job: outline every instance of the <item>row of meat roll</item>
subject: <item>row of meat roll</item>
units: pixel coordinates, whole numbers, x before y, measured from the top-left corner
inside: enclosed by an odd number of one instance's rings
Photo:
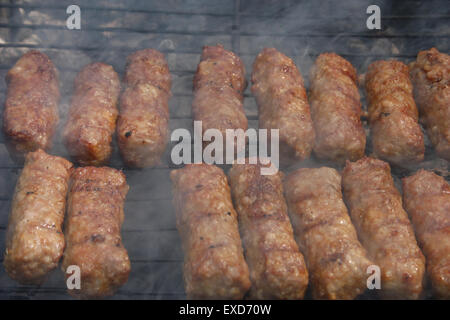
[[[258,104],[260,129],[279,129],[281,160],[285,163],[308,158],[312,151],[320,159],[344,165],[346,160],[354,161],[365,155],[366,137],[361,120],[362,113],[356,70],[347,60],[333,53],[322,53],[311,68],[309,102],[301,73],[290,58],[273,48],[263,50],[255,59],[252,75],[252,91]],[[68,120],[63,131],[63,140],[71,156],[82,165],[101,165],[108,161],[112,151],[111,142],[116,131],[121,155],[127,165],[133,167],[150,167],[158,164],[166,146],[168,135],[169,101],[171,84],[170,73],[164,56],[156,50],[146,49],[129,55],[123,81],[125,87],[121,95],[119,77],[111,66],[101,63],[91,63],[77,75]],[[450,147],[450,57],[433,48],[419,53],[416,61],[408,67],[398,60],[376,61],[369,66],[364,81],[368,102],[368,110],[373,156],[397,165],[407,165],[424,160],[424,137],[419,124],[419,112],[414,100],[418,102],[420,117],[439,156],[449,161]],[[40,148],[47,150],[51,147],[52,138],[58,119],[59,90],[58,85],[58,72],[48,57],[38,51],[31,51],[23,56],[7,74],[8,92],[4,113],[4,129],[13,153],[22,154]],[[248,125],[243,106],[243,95],[246,85],[244,65],[237,55],[219,45],[204,47],[194,80],[193,120],[202,121],[203,134],[209,129],[218,129],[225,138],[227,129],[247,129]]]
[[[112,152],[111,142],[116,132],[120,152],[125,163],[131,167],[149,167],[158,165],[167,145],[169,112],[168,101],[171,94],[171,78],[167,63],[162,53],[152,49],[144,49],[129,55],[123,80],[125,89],[121,92],[120,78],[112,66],[99,62],[90,63],[82,69],[75,78],[72,98],[67,121],[63,130],[63,142],[70,156],[81,165],[99,166],[108,162]],[[57,69],[46,55],[37,51],[30,51],[21,57],[7,74],[8,92],[5,105],[3,126],[11,153],[16,158],[23,158],[27,152],[39,149],[50,150],[54,134],[59,118],[58,106],[60,97]]]
[[[63,133],[65,145],[71,156],[83,165],[101,165],[107,162],[111,154],[112,149],[111,144],[113,133],[117,133],[118,144],[121,155],[127,166],[134,167],[150,167],[158,164],[167,144],[169,114],[168,101],[170,96],[171,80],[167,62],[161,53],[152,49],[145,49],[134,53],[127,58],[127,64],[125,74],[123,79],[125,87],[120,97],[120,112],[117,107],[120,91],[120,83],[118,75],[111,66],[101,63],[94,63],[87,66],[78,74],[75,80],[75,92],[73,96],[68,120]]]
[[[361,119],[361,107],[356,70],[347,60],[333,53],[320,54],[310,72],[310,81],[309,106],[302,78],[293,61],[275,49],[264,49],[257,57],[253,66],[252,83],[252,91],[258,103],[261,128],[280,129],[280,148],[282,157],[287,153],[292,157],[302,160],[308,157],[312,150],[319,159],[342,164],[347,160],[355,161],[365,154],[366,138]],[[424,158],[424,137],[418,122],[419,114],[414,98],[418,101],[422,121],[439,156],[449,161],[448,153],[450,142],[450,91],[448,86],[450,74],[450,60],[448,55],[433,48],[427,51],[420,52],[416,62],[408,66],[397,60],[377,61],[369,65],[367,74],[363,78],[368,100],[368,110],[373,156],[397,165],[406,165],[421,162]]]
[[[312,297],[316,299],[354,299],[366,291],[374,265],[380,271],[381,287],[374,291],[383,299],[416,299],[425,297],[428,278],[436,298],[450,299],[450,186],[443,178],[429,171],[421,170],[403,180],[403,198],[395,186],[388,163],[378,159],[365,157],[354,162],[347,161],[342,173],[328,167],[299,169],[284,177],[281,171],[273,175],[261,175],[263,165],[253,158],[246,159],[246,164],[234,164],[227,175],[217,166],[205,164],[192,164],[171,172],[177,227],[181,236],[185,256],[184,265],[184,278],[187,297],[194,299],[302,299],[308,287]]]
[[[279,129],[280,154],[282,162],[289,164],[293,160],[301,161],[309,157],[312,151],[320,159],[341,164],[347,160],[354,161],[364,156],[366,145],[366,136],[361,120],[362,113],[356,69],[347,60],[334,53],[320,54],[310,72],[309,102],[301,74],[291,59],[275,49],[264,49],[257,57],[253,65],[251,90],[257,101],[259,113],[259,127],[263,129]],[[425,152],[424,137],[419,124],[419,112],[414,99],[414,93],[419,103],[421,117],[439,156],[449,160],[446,150],[449,140],[450,102],[448,86],[450,64],[448,56],[433,49],[419,53],[417,62],[409,67],[397,60],[376,61],[369,66],[363,82],[367,93],[369,123],[371,131],[372,155],[396,165],[406,165],[422,162]],[[194,120],[204,121],[203,131],[217,127],[222,133],[227,129],[247,129],[247,122],[242,105],[242,92],[245,88],[244,67],[237,56],[218,45],[214,47],[204,46],[202,57],[194,81],[195,97],[193,107]]]
[[[353,299],[367,290],[368,266],[377,265],[381,272],[381,296],[385,298],[416,299],[423,296],[425,281],[425,256],[428,278],[437,298],[450,299],[450,186],[443,178],[424,169],[403,180],[403,200],[394,185],[388,163],[377,159],[364,158],[355,162],[347,162],[341,176],[335,169],[325,167],[312,169],[304,168],[293,172],[284,178],[282,174],[262,175],[260,163],[234,164],[227,177],[219,167],[205,164],[194,164],[171,172],[177,227],[180,233],[185,254],[184,279],[188,298],[240,299],[249,291],[249,297],[257,299],[302,299],[309,284],[312,297],[319,299]],[[21,283],[41,284],[63,256],[62,266],[64,273],[71,266],[79,266],[81,273],[82,288],[68,290],[72,295],[83,298],[96,298],[113,294],[127,280],[131,263],[121,240],[120,229],[124,218],[123,205],[128,189],[124,174],[112,168],[84,167],[74,169],[68,160],[39,151],[27,153],[25,166],[16,186],[8,225],[4,266],[9,275]],[[68,198],[66,225],[62,234],[67,192]]]
[[[112,294],[127,281],[130,270],[130,262],[127,252],[122,243],[120,231],[124,216],[123,207],[128,188],[125,176],[122,172],[109,167],[82,167],[75,169],[70,162],[63,158],[50,155],[39,149],[26,155],[25,164],[17,183],[13,197],[7,232],[6,247],[3,264],[10,277],[24,284],[42,284],[52,270],[56,268],[62,257],[62,269],[67,279],[75,270],[68,267],[75,266],[79,268],[80,284],[81,288],[70,288],[69,293],[78,298],[101,298]],[[66,196],[67,198],[67,217],[66,214]],[[64,235],[63,224],[65,219]]]

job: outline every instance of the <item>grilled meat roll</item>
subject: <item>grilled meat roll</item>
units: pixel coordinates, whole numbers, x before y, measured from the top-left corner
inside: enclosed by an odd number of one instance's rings
[[[415,229],[418,241],[427,259],[427,272],[431,281],[432,286],[437,297],[444,299],[450,299],[450,187],[448,183],[445,179],[429,171],[421,170],[411,176],[403,179],[403,198],[405,207],[411,218]]]
[[[412,89],[412,85],[409,76],[409,71],[407,66],[401,62],[393,60],[387,61],[376,61],[369,66],[365,79],[365,85],[369,103],[368,109],[374,156],[398,165],[421,162],[424,157],[424,143],[423,134],[418,123],[418,111],[413,98]]]
[[[57,266],[65,246],[64,236],[62,232],[62,224],[64,219],[67,191],[72,165],[69,161],[59,157],[46,154],[43,150],[39,149],[37,151],[28,153],[25,159],[25,164],[16,186],[13,198],[7,233],[4,261],[5,268],[10,277],[24,284],[39,284],[43,282],[47,274]]]
[[[256,99],[259,111],[259,127],[266,129],[279,129],[280,152],[283,162],[287,162],[294,159],[303,160],[309,157],[313,147],[315,135],[306,92],[302,76],[294,63],[290,58],[273,48],[265,48],[257,57],[253,65],[252,80],[252,92]],[[270,130],[268,134],[270,140]]]
[[[74,289],[68,290],[72,296],[80,298],[100,298],[111,295],[122,285],[127,281],[130,270],[130,261],[126,250],[123,246],[120,231],[124,218],[124,201],[129,188],[124,174],[116,169],[105,167],[80,167],[73,171],[71,176],[68,201],[68,211],[65,232],[67,247],[65,251],[62,265],[64,273],[70,265],[79,266],[81,274],[81,289]],[[66,274],[66,278],[71,275]]]
[[[238,221],[237,214],[233,207],[227,177],[221,169],[213,165],[201,164],[192,164],[171,172],[171,178],[173,185],[173,199],[176,212],[177,227],[181,238],[184,251],[184,277],[186,294],[189,299],[241,299],[250,287],[248,267],[244,259],[242,246],[238,228]]]
[[[243,93],[246,87],[245,72],[245,68],[239,57],[233,53],[224,49],[222,45],[215,46],[205,46],[194,78],[194,98],[192,107],[193,121],[202,121],[202,134],[209,129],[218,129],[222,134],[225,140],[226,134],[226,129],[238,129],[247,130],[248,126],[248,122],[243,109]]]
[[[328,160],[341,164],[348,160],[354,161],[362,157],[365,151],[366,136],[360,119],[361,113],[361,105],[357,82],[357,72],[350,62],[335,53],[324,53],[317,58],[310,72],[311,87],[310,92],[310,101],[312,117],[316,134],[314,153],[319,159]]]
[[[281,172],[273,175],[261,175],[261,164],[234,164],[229,173],[229,177],[234,203],[238,214],[240,229],[245,251],[245,255],[250,271],[250,277],[252,284],[250,292],[250,298],[257,299],[302,299],[308,284],[308,274],[303,256],[300,252],[294,237],[292,228],[287,211],[287,207],[283,194]]]
[[[168,101],[171,94],[171,78],[168,66],[163,54],[156,50],[146,49],[135,52],[128,57],[126,71],[123,79],[126,87],[120,98],[120,111],[117,124],[117,135],[120,152],[125,163],[131,167],[151,167],[160,163],[160,159],[165,150],[168,136],[169,110]]]
[[[427,133],[439,156],[450,161],[450,55],[439,52],[435,47],[429,50],[419,52],[416,61],[410,64],[410,71],[411,77],[414,87],[414,95],[418,105],[420,114],[420,119],[427,129]]]
[[[6,76],[6,81],[8,85],[7,95],[4,112],[3,125],[4,132],[8,139],[8,147],[11,151],[13,157],[16,157],[22,161],[25,153],[39,149],[49,150],[52,145],[52,138],[59,118],[58,111],[58,106],[60,98],[58,72],[48,56],[38,51],[33,50],[23,55],[17,62],[8,72]]]
[[[405,211],[402,206],[402,197],[394,185],[388,163],[381,160],[366,157],[354,162],[348,161],[343,171],[342,180],[345,200],[349,208],[352,220],[358,232],[359,237],[371,260],[381,268],[381,296],[390,299],[418,299],[422,291],[425,266],[425,259],[417,244],[412,226]]]
[[[82,165],[100,165],[105,163],[109,158],[112,150],[111,145],[112,137],[115,130],[116,120],[118,113],[117,104],[120,88],[120,83],[119,78],[112,66],[103,63],[98,62],[87,65],[77,76],[74,83],[74,92],[67,122],[63,133],[64,143],[70,155]]]
[[[291,173],[285,180],[284,187],[290,215],[301,251],[304,253],[308,268],[313,298],[318,299],[353,299],[366,290],[367,268],[371,263],[364,248],[358,240],[356,231],[351,221],[342,198],[341,185],[341,177],[335,169],[323,167],[311,169],[304,168]]]

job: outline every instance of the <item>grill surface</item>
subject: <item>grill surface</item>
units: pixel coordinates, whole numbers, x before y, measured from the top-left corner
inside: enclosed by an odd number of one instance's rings
[[[307,82],[309,69],[320,52],[332,51],[346,57],[362,74],[373,60],[397,58],[405,62],[411,62],[420,50],[436,47],[443,52],[449,52],[450,12],[446,1],[388,1],[376,1],[381,8],[383,30],[366,30],[366,7],[375,1],[329,1],[224,0],[106,1],[79,0],[75,2],[81,7],[81,31],[67,30],[66,25],[66,9],[73,1],[2,0],[0,6],[0,101],[4,102],[6,90],[5,76],[8,70],[22,54],[33,48],[40,50],[49,55],[59,70],[62,96],[60,126],[64,125],[75,74],[86,64],[93,61],[102,61],[113,65],[118,73],[123,73],[126,55],[136,50],[151,47],[164,52],[168,60],[173,82],[170,104],[170,129],[185,128],[192,131],[191,107],[192,95],[192,79],[199,60],[202,46],[220,43],[240,55],[246,66],[248,80],[253,60],[263,47],[275,47],[293,58]],[[154,169],[140,170],[125,170],[130,188],[125,209],[125,218],[122,235],[132,263],[132,270],[127,284],[122,287],[112,299],[185,299],[182,277],[182,253],[171,202],[171,188],[169,174],[171,168],[169,144],[162,165]],[[69,299],[61,270],[55,270],[41,287],[22,286],[10,279],[0,266],[0,299]],[[0,134],[0,251],[3,256],[10,201],[21,166],[12,162],[4,144],[5,137]],[[449,179],[448,162],[436,158],[427,141],[426,159],[419,167],[432,168]],[[257,107],[247,88],[244,104],[250,127],[257,128]],[[68,157],[58,134],[51,154]],[[115,144],[111,166],[121,168],[122,164]],[[396,180],[416,169],[396,168],[394,172]],[[311,159],[300,166],[324,166]]]

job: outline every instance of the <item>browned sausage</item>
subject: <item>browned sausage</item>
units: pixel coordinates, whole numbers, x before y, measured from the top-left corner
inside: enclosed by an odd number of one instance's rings
[[[173,200],[176,212],[177,227],[181,238],[184,251],[184,280],[187,297],[191,299],[241,299],[250,287],[248,267],[244,259],[242,246],[238,228],[237,214],[233,207],[227,177],[221,169],[213,165],[201,164],[192,164],[171,172],[171,178],[173,185]]]
[[[341,187],[341,177],[335,169],[323,167],[314,169],[303,168],[291,173],[285,180],[285,192],[291,218],[300,248],[305,255],[309,273],[313,297],[317,299],[353,299],[365,291],[367,285],[366,281],[368,276],[367,269],[371,263],[367,256],[366,252],[358,240],[356,231],[351,221],[342,198]]]
[[[369,103],[368,109],[374,156],[390,162],[397,165],[420,162],[424,157],[424,143],[423,134],[418,123],[418,111],[413,98],[412,89],[412,85],[409,76],[409,71],[407,66],[401,62],[393,60],[387,61],[377,61],[371,64],[368,69],[365,80],[365,85]]]
[[[450,161],[450,55],[439,52],[435,47],[429,50],[418,52],[417,60],[410,65],[410,70],[412,81],[414,85],[414,95],[420,110],[420,117],[427,130],[427,133],[439,156]]]
[[[202,121],[202,134],[209,129],[216,129],[220,131],[225,139],[226,135],[226,129],[238,129],[247,130],[248,122],[243,109],[243,93],[246,87],[245,73],[245,69],[243,64],[239,57],[230,51],[226,51],[221,44],[216,46],[205,46],[194,78],[194,99],[192,107],[193,121]]]
[[[418,240],[427,259],[427,272],[430,278],[434,291],[439,298],[446,299],[450,299],[450,185],[443,178],[429,171],[421,170],[415,174],[407,178],[403,179],[403,196],[405,207],[411,218],[415,229]]]
[[[380,267],[381,275],[381,296],[385,298],[406,299],[415,299],[419,298],[423,288],[423,279],[425,268],[425,259],[417,244],[412,226],[405,211],[402,206],[402,198],[395,186],[390,171],[389,164],[381,160],[366,157],[354,162],[347,162],[342,174],[344,195],[345,200],[349,208],[352,220],[357,230],[360,239],[374,263]]]
[[[112,136],[115,130],[117,115],[118,115],[117,104],[120,88],[120,83],[119,78],[112,66],[97,62],[88,65],[77,75],[74,85],[74,92],[67,122],[63,133],[64,143],[71,157],[72,157],[82,165],[101,165],[108,161],[112,150],[111,146]]]
[[[68,211],[65,232],[67,247],[65,251],[62,265],[64,273],[70,265],[79,266],[81,274],[81,289],[72,289],[68,290],[72,296],[80,298],[100,298],[111,295],[122,285],[127,281],[130,270],[130,261],[126,250],[123,246],[120,231],[124,218],[124,201],[129,188],[124,174],[116,169],[105,167],[82,167],[75,169],[71,176],[68,203]],[[66,273],[66,278],[71,275]]]
[[[9,71],[6,76],[6,81],[8,85],[8,89],[4,112],[3,127],[5,134],[8,138],[8,146],[11,151],[13,156],[22,160],[25,153],[39,149],[49,150],[52,145],[52,138],[59,118],[58,111],[58,106],[60,97],[58,77],[58,71],[48,57],[44,54],[38,51],[33,50],[23,55]]]
[[[120,109],[117,125],[117,135],[120,152],[125,163],[131,167],[151,167],[160,163],[160,159],[165,150],[168,136],[169,110],[168,101],[170,96],[171,80],[169,69],[163,54],[156,50],[146,49],[135,52],[127,58],[127,68],[123,79],[126,87],[121,96]]]
[[[290,58],[273,48],[265,48],[257,57],[253,65],[252,80],[252,92],[256,99],[259,110],[259,127],[266,129],[279,129],[280,153],[283,163],[289,163],[289,159],[294,159],[303,160],[309,157],[313,147],[315,135],[305,88],[302,76],[294,63]]]
[[[308,274],[303,256],[300,252],[294,237],[283,194],[283,189],[280,172],[273,175],[261,175],[262,164],[234,164],[229,173],[229,178],[234,202],[239,219],[240,228],[245,250],[245,256],[249,266],[251,282],[250,298],[257,299],[302,299],[308,284]]]
[[[72,164],[63,158],[49,155],[40,149],[36,151],[28,153],[25,160],[25,165],[17,183],[13,199],[7,232],[6,247],[4,265],[7,272],[12,278],[22,283],[40,284],[44,281],[47,274],[53,269],[57,267],[65,246],[64,236],[62,232],[69,178],[72,168]]]
[[[310,90],[310,102],[316,137],[314,148],[314,153],[319,159],[328,160],[342,164],[347,160],[355,161],[363,156],[365,150],[366,136],[360,119],[361,113],[361,105],[359,92],[357,84],[357,74],[355,68],[345,59],[334,53],[324,53],[317,58],[310,72],[311,89]]]

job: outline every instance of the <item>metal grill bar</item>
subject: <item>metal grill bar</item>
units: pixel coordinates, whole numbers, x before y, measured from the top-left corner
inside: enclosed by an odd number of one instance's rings
[[[98,6],[87,4],[81,4],[84,11],[106,11],[111,12],[115,11],[127,13],[138,13],[161,14],[192,16],[210,16],[235,17],[236,15],[248,17],[267,18],[281,17],[288,11],[288,8],[283,8],[282,12],[276,12],[268,14],[242,12],[240,1],[236,1],[237,5],[233,13],[206,12],[168,10],[149,9],[141,8],[137,9],[120,7],[112,7]],[[64,1],[49,5],[43,4],[37,4],[15,3],[16,1],[12,1],[13,3],[2,3],[0,7],[15,9],[33,9],[37,10],[48,9],[55,10],[59,9],[64,11],[71,2],[60,4]],[[398,15],[392,14],[382,15],[381,20],[415,19],[413,20],[422,19],[450,18],[450,14],[447,12],[443,14],[439,12],[425,15],[419,13],[419,14]],[[348,19],[354,17],[349,15],[348,16],[336,17],[327,17],[326,20],[331,21],[338,19]],[[409,6],[405,3],[409,2],[410,6],[414,6],[414,1],[404,1],[404,7]],[[434,1],[442,4],[442,8],[445,9],[445,7],[441,1]],[[361,7],[367,6],[364,1]],[[422,3],[424,1],[418,1]]]
[[[232,17],[236,14],[232,13],[217,13],[207,12],[173,11],[159,10],[137,9],[128,8],[110,7],[106,7],[86,5],[82,5],[83,10],[90,11],[101,11],[114,12],[114,11],[126,13],[140,13],[172,15],[195,16],[202,16],[225,17]],[[50,9],[55,10],[59,9],[65,11],[69,3],[61,5],[60,4],[50,5],[39,5],[17,4],[8,4],[2,3],[0,7],[15,9]]]
[[[107,49],[110,50],[115,50],[125,52],[131,52],[141,49],[137,48],[132,49],[115,46],[109,46],[100,48],[96,47],[81,47],[59,46],[55,46],[47,47],[31,44],[27,44],[1,43],[0,48],[22,48],[49,50],[55,49],[59,50],[78,51],[99,51]],[[354,53],[347,52],[338,54],[344,57],[365,57],[370,58],[370,57],[379,59],[388,58],[415,58],[417,54],[401,54],[403,53],[395,54],[382,54],[360,53]],[[163,49],[159,49],[163,53],[173,53],[188,54],[192,54],[199,53],[194,51],[178,51]],[[321,53],[307,53],[304,55],[311,57],[317,57]],[[8,66],[2,66],[1,69],[8,69]],[[67,69],[67,71],[73,71],[75,70]],[[192,70],[191,73],[195,73]],[[64,70],[64,67],[61,69]]]

